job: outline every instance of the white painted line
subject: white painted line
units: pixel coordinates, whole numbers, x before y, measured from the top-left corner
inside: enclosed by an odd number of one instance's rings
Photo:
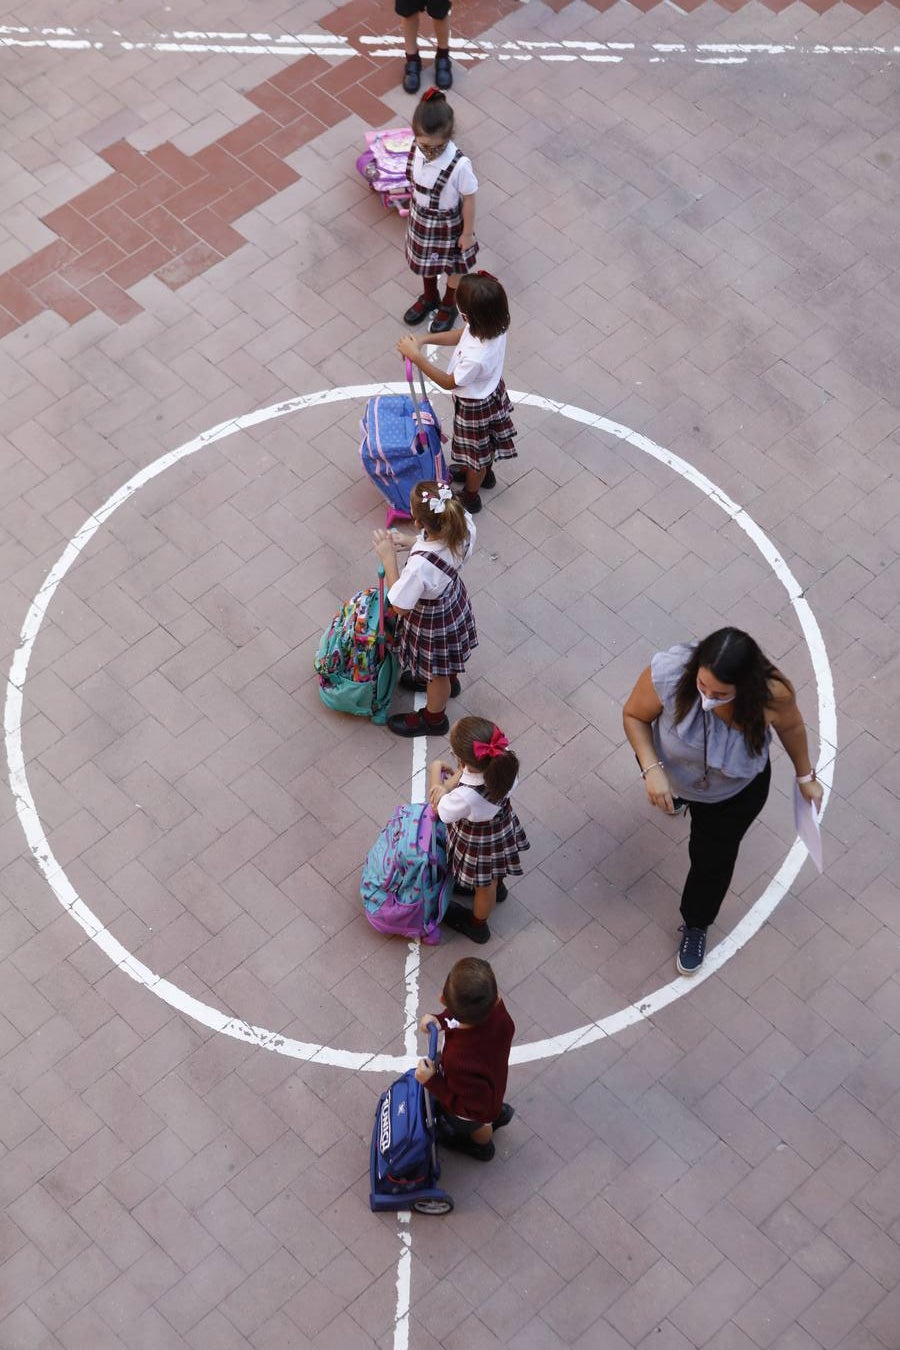
[[[407,1350],[409,1342],[409,1317],[411,1294],[412,1240],[409,1210],[398,1214],[401,1251],[397,1269],[396,1286],[396,1304],[393,1345],[392,1350]]]
[[[54,856],[35,805],[26,773],[22,736],[24,690],[30,658],[45,615],[62,580],[105,521],[145,485],[183,459],[243,429],[309,408],[344,401],[360,402],[378,393],[403,393],[406,382],[342,387],[304,395],[236,418],[211,429],[137,472],[85,521],[51,569],[28,610],[8,675],[4,726],[10,785],[30,852],[60,903],[119,969],[185,1015],[222,1034],[290,1057],[360,1071],[400,1073],[410,1066],[410,1056],[353,1051],[295,1040],[246,1022],[198,1000],[148,968],[129,953],[81,899]],[[821,632],[798,582],[770,539],[749,515],[720,488],[688,462],[635,431],[592,412],[533,394],[509,391],[515,403],[543,409],[626,442],[664,464],[692,484],[741,528],[773,569],[797,616],[810,653],[817,690],[820,749],[817,771],[825,789],[823,815],[830,795],[831,770],[837,747],[836,711],[831,671]],[[779,869],[738,927],[709,953],[700,972],[689,980],[679,978],[621,1011],[558,1036],[515,1046],[511,1062],[524,1063],[546,1058],[611,1035],[661,1009],[712,975],[759,930],[797,877],[806,853],[796,841]]]
[[[397,1295],[396,1300],[393,1350],[407,1350],[409,1339],[409,1313],[411,1293],[412,1235],[410,1225],[411,1211],[399,1211],[397,1217],[399,1225],[398,1236],[401,1246],[398,1262],[396,1284]],[[417,1034],[421,945],[418,939],[409,940],[404,974],[406,993],[404,1009],[404,1046],[407,1059],[415,1062],[418,1058]],[[412,739],[410,802],[425,801],[427,780],[427,737]],[[425,693],[417,693],[414,698],[414,708],[418,709],[426,704]]]
[[[376,59],[397,59],[403,44],[400,35],[362,35],[354,42],[343,36],[324,33],[274,34],[259,32],[176,31],[129,38],[118,31],[0,25],[0,46],[75,51],[93,50],[242,55],[256,56],[264,54],[292,57],[311,55],[347,57],[362,53]],[[488,59],[553,62],[579,60],[587,62],[621,61],[623,52],[638,61],[654,63],[678,57],[703,64],[746,64],[752,60],[782,56],[839,56],[896,58],[900,53],[899,45],[848,45],[764,43],[664,43],[642,44],[615,42],[506,40],[498,43],[452,37],[451,43],[454,59],[463,63]],[[421,49],[426,58],[434,55],[434,47],[424,40]]]

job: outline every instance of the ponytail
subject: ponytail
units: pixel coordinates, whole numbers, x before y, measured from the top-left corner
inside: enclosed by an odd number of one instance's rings
[[[487,798],[494,804],[502,802],[512,789],[519,772],[519,762],[517,757],[509,748],[508,740],[499,728],[490,720],[476,716],[466,716],[455,723],[450,732],[450,744],[455,754],[469,769],[483,773]]]
[[[469,537],[469,531],[464,508],[460,500],[454,496],[448,485],[431,480],[424,480],[415,484],[410,495],[410,513],[415,523],[426,530],[430,538],[446,543],[457,560],[463,558]]]

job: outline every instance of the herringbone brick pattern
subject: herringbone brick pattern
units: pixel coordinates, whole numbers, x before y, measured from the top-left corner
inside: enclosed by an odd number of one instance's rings
[[[896,63],[860,48],[900,43],[896,9],[661,7],[534,3],[460,12],[458,31],[489,41],[632,43],[618,63],[487,60],[460,71],[453,97],[461,143],[476,161],[483,264],[503,277],[513,301],[507,384],[623,422],[688,460],[743,506],[780,549],[819,619],[835,679],[840,741],[821,878],[807,865],[769,922],[720,972],[650,1020],[576,1051],[515,1068],[509,1093],[518,1111],[489,1167],[446,1160],[453,1215],[413,1221],[409,1349],[897,1350],[900,1323],[898,661],[897,131]],[[357,462],[359,401],[351,398],[245,427],[151,479],[100,528],[58,590],[37,641],[25,692],[24,744],[34,797],[59,864],[116,941],[192,997],[282,1035],[350,1050],[403,1052],[406,947],[379,939],[360,916],[358,867],[379,826],[410,789],[410,745],[323,708],[310,666],[316,642],[341,599],[373,576],[370,531],[384,515]],[[33,50],[15,51],[7,93],[0,261],[19,281],[0,350],[2,647],[8,659],[28,604],[75,530],[136,471],[208,428],[301,393],[398,378],[393,346],[412,287],[402,261],[402,229],[353,174],[366,124],[409,116],[394,61]],[[214,1034],[127,978],[63,911],[31,861],[9,792],[0,823],[0,1350],[396,1348],[398,1224],[368,1211],[368,1126],[384,1077],[298,1061]],[[525,1044],[605,1016],[671,979],[687,827],[649,815],[621,732],[620,703],[654,648],[732,621],[749,628],[792,677],[815,740],[816,694],[808,650],[784,590],[748,539],[717,505],[635,446],[520,402],[520,453],[488,497],[468,578],[481,634],[458,707],[499,718],[523,760],[517,804],[533,845],[486,948]],[[748,910],[791,844],[788,767],[779,751],[772,800],[746,842],[715,942]],[[360,0],[342,8],[264,6],[253,17],[266,30],[390,33],[383,7]],[[652,44],[759,43],[853,47],[847,55],[771,55],[739,67],[659,53]],[[473,949],[452,936],[422,954],[419,1007],[433,1007],[449,962]],[[44,3],[29,24],[113,22],[101,7],[65,14]],[[177,21],[194,32],[225,28],[221,12],[197,5]],[[119,27],[161,18],[116,7]]]

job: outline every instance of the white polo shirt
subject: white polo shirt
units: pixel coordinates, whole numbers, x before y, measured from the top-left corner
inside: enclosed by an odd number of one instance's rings
[[[454,376],[456,383],[453,393],[458,397],[475,400],[485,399],[495,391],[502,377],[506,351],[507,333],[485,340],[474,337],[466,324],[461,338],[454,349],[448,365],[448,373]]]
[[[459,785],[439,799],[437,813],[442,822],[449,824],[455,821],[468,820],[481,823],[491,820],[497,813],[501,804],[490,801],[475,789],[484,785],[484,777],[482,773],[474,772],[466,768],[462,773]]]
[[[476,527],[471,516],[465,512],[469,535],[462,558],[456,557],[446,542],[425,540],[424,531],[420,532],[411,548],[409,557],[397,581],[389,588],[388,597],[391,604],[400,609],[411,610],[423,599],[434,599],[441,595],[451,583],[452,578],[424,557],[425,552],[434,554],[458,571],[470,556],[474,548],[476,536]]]
[[[457,151],[456,143],[452,139],[438,158],[427,161],[419,148],[415,149],[412,167],[413,182],[423,191],[416,192],[417,206],[428,207],[430,189],[434,186],[440,173],[451,163]],[[470,159],[463,155],[456,164],[441,193],[438,205],[441,210],[452,210],[457,207],[461,196],[467,196],[477,192],[478,184]]]

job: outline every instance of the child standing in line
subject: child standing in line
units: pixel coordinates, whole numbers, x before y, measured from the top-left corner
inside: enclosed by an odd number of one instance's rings
[[[410,514],[420,531],[410,549],[410,554],[401,575],[395,548],[406,541],[392,531],[377,529],[373,535],[375,550],[385,569],[389,601],[397,613],[396,647],[403,687],[427,690],[426,708],[407,714],[396,714],[387,719],[390,730],[399,736],[446,735],[450,725],[445,711],[449,698],[459,695],[459,676],[478,640],[471,604],[458,570],[474,550],[476,525],[446,484],[428,480],[417,483],[410,494]]]
[[[395,0],[395,12],[401,18],[405,50],[405,65],[403,83],[404,91],[411,94],[418,93],[421,79],[421,59],[418,44],[420,14],[425,10],[433,21],[436,47],[435,68],[435,81],[438,88],[443,90],[451,87],[453,82],[451,58],[449,53],[451,0]]]
[[[449,906],[443,922],[481,945],[491,937],[487,921],[496,903],[506,899],[505,875],[522,875],[519,853],[531,847],[508,798],[518,779],[519,762],[503,732],[488,719],[468,715],[455,723],[450,731],[450,744],[458,762],[456,767],[437,759],[429,767],[429,800],[447,826],[448,861],[459,893],[474,895],[472,912],[454,901]]]
[[[413,327],[437,310],[431,325],[432,334],[452,330],[456,317],[456,289],[461,275],[469,272],[475,264],[478,248],[474,232],[475,200],[478,184],[469,158],[463,155],[453,140],[454,116],[444,94],[435,87],[427,90],[413,112],[412,125],[415,139],[406,168],[412,191],[406,238],[406,259],[411,270],[422,277],[423,293],[404,314],[404,322]],[[439,298],[438,279],[441,274],[448,276],[443,300]]]
[[[421,339],[407,334],[398,341],[397,350],[442,388],[453,393],[454,403],[451,478],[464,484],[462,498],[465,508],[473,515],[482,509],[480,489],[495,487],[493,460],[517,457],[511,405],[502,375],[510,317],[505,289],[495,277],[483,271],[461,277],[457,294],[458,311],[466,326],[429,339],[437,345],[454,345],[447,372],[424,357]]]
[[[509,1124],[515,1109],[503,1100],[508,1078],[509,1054],[516,1028],[499,995],[495,975],[488,962],[472,957],[457,961],[447,976],[441,996],[444,1012],[424,1014],[418,1028],[425,1034],[430,1025],[438,1025],[446,1034],[439,1069],[427,1058],[420,1059],[415,1072],[416,1079],[428,1089],[441,1108],[437,1118],[441,1145],[485,1162],[495,1155],[492,1132]]]

